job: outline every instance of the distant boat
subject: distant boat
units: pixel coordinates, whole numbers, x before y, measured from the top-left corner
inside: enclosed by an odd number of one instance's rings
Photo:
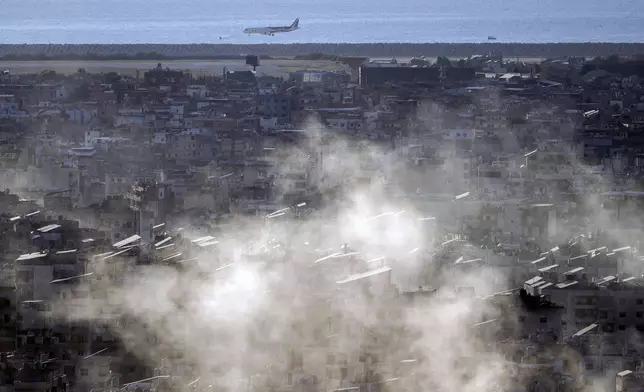
[[[488,36],[488,40],[496,40],[496,37],[494,36]]]

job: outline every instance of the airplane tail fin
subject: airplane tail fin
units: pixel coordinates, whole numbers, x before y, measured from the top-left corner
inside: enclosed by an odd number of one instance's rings
[[[299,24],[299,18],[296,18],[296,19],[291,26],[291,28],[296,29],[298,28]]]

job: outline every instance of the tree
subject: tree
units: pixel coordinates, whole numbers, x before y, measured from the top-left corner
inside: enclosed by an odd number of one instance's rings
[[[52,81],[56,79],[58,75],[57,74],[54,70],[44,70],[40,73],[39,78],[42,81]]]
[[[443,56],[439,56],[436,61],[436,65],[440,67],[452,67],[452,65],[450,61],[447,57]]]
[[[114,72],[109,72],[104,75],[104,83],[109,84],[114,84],[118,83],[121,79],[121,77],[118,73]]]

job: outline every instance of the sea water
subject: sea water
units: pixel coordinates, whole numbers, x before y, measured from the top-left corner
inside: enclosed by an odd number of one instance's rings
[[[1,0],[0,5],[0,43],[11,44],[52,43],[266,43],[351,42],[356,43],[379,42],[485,42],[493,35],[497,42],[644,42],[644,0],[366,0]],[[246,27],[290,25],[296,17],[300,18],[300,30],[271,37],[242,34]]]

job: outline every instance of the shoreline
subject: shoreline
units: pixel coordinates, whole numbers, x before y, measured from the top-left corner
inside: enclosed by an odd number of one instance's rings
[[[546,58],[576,56],[592,57],[614,55],[629,56],[644,55],[644,43],[546,43],[542,44],[489,42],[485,43],[373,43],[369,44],[335,43],[318,44],[312,43],[284,44],[97,44],[0,44],[0,59],[5,61],[90,60],[168,60],[175,59],[210,60],[239,58],[250,54],[262,56],[279,57],[290,57],[308,55],[315,53],[340,56],[385,57],[441,56],[454,57],[464,57],[493,52],[500,52],[506,57],[519,57]]]

